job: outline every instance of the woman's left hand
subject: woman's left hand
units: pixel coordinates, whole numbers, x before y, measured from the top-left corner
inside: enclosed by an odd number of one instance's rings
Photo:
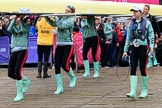
[[[149,53],[152,55],[154,51],[153,47],[152,49],[151,47]]]

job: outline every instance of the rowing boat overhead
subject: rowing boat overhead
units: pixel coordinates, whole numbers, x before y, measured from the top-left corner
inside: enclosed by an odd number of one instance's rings
[[[132,13],[131,11],[130,13],[130,8],[134,5],[139,5],[143,8],[144,4],[126,3],[113,2],[103,1],[82,0],[3,0],[2,2],[1,0],[0,12],[18,12],[18,11],[23,9],[27,9],[32,13],[64,13],[64,10],[68,4],[73,5],[76,9],[76,13],[81,13],[88,14],[86,13],[101,14],[116,14],[131,15]],[[151,5],[151,9],[150,13],[153,15],[162,15],[162,6],[160,5]]]

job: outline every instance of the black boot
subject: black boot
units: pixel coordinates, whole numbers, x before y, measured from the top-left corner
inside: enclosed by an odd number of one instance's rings
[[[48,68],[48,62],[46,60],[43,65],[43,71],[44,73],[43,78],[49,78],[52,77],[47,74]]]
[[[38,73],[37,78],[42,78],[42,74],[41,76],[42,70],[42,62],[40,60],[38,63]]]

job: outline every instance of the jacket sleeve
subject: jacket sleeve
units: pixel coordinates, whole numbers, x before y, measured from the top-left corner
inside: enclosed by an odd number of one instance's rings
[[[119,43],[118,39],[118,35],[116,31],[114,32],[113,33],[113,37],[115,41],[115,43]]]
[[[155,33],[157,33],[159,39],[160,37],[160,29],[158,24],[154,16],[152,16],[153,24],[154,28],[153,26],[154,32]]]
[[[129,27],[130,29],[130,24],[129,22],[127,33],[125,44],[124,48],[124,52],[128,52],[128,51],[130,44],[130,31]]]
[[[109,35],[113,32],[111,32],[110,27],[108,27],[109,25],[105,23],[104,24],[104,33],[105,35]]]
[[[10,24],[7,30],[8,31],[11,33],[13,33],[14,29],[14,24],[15,26],[16,19],[13,19]]]
[[[29,33],[30,31],[30,25],[26,24],[24,20],[22,18],[20,21],[22,25],[22,29],[23,27],[22,32]]]
[[[88,22],[87,17],[86,19],[82,19],[81,22],[81,26],[82,28],[87,27],[88,27]]]
[[[56,21],[56,24],[59,29],[66,29],[70,28],[74,26],[74,20],[71,16],[71,18],[67,18],[66,20],[60,20]]]
[[[25,25],[25,32],[28,33],[30,32],[30,25],[26,24]]]
[[[45,19],[49,25],[50,24],[52,27],[56,27],[57,25],[56,26],[56,21],[51,20],[50,18],[46,16]]]
[[[150,48],[154,48],[154,44],[155,40],[154,37],[155,39],[154,35],[154,31],[151,23],[149,23],[151,22],[147,20],[148,26],[147,30],[147,34],[149,41],[149,46]]]

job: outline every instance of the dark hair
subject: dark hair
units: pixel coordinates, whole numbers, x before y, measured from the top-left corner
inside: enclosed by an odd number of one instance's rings
[[[3,17],[9,19],[9,17],[10,16],[6,15]]]
[[[3,20],[2,16],[0,16],[0,20]]]
[[[27,23],[28,19],[32,20],[31,19],[30,17],[26,17],[22,19],[25,21],[23,22]]]
[[[74,13],[75,13],[75,7],[71,5],[66,6],[69,8],[70,8],[71,12]]]
[[[147,4],[143,6],[149,7],[148,8],[150,11],[150,6],[151,5]]]

